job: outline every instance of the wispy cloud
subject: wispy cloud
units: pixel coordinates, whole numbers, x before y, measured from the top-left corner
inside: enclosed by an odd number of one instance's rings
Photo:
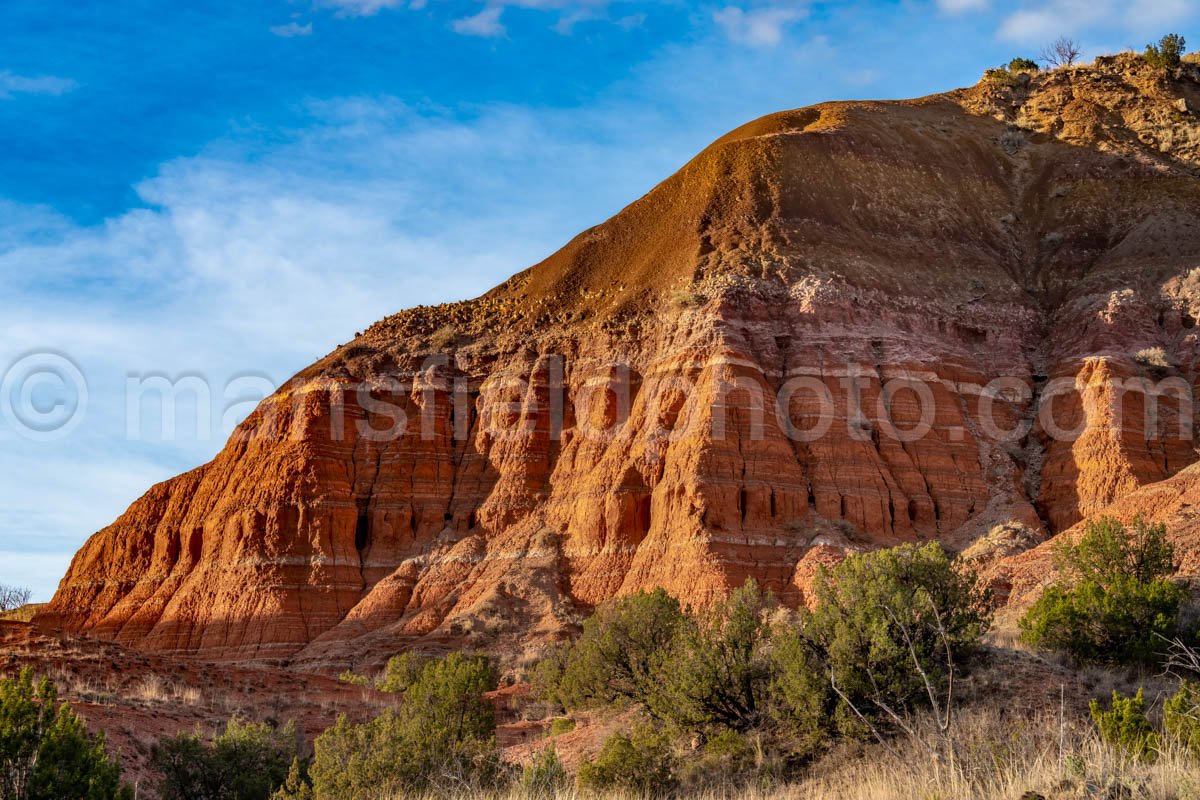
[[[8,99],[21,94],[46,95],[56,96],[65,94],[76,89],[78,85],[74,80],[51,76],[21,76],[6,70],[0,72],[0,99]]]
[[[833,57],[824,39],[798,49],[729,48],[714,30],[710,39],[662,52],[583,107],[546,108],[504,104],[450,109],[429,108],[374,95],[309,102],[301,119],[261,137],[257,126],[243,127],[189,157],[169,160],[136,188],[138,206],[96,225],[80,225],[50,209],[0,202],[0,351],[10,359],[42,347],[70,354],[88,378],[91,398],[87,418],[69,438],[50,444],[29,442],[0,427],[0,539],[0,551],[28,549],[31,535],[41,542],[37,574],[5,576],[34,583],[42,599],[83,537],[109,523],[150,484],[208,460],[221,445],[226,428],[200,440],[130,442],[125,439],[124,380],[129,373],[199,374],[219,390],[233,377],[249,372],[280,382],[375,320],[406,307],[449,301],[478,294],[546,254],[648,190],[716,136],[759,113],[824,98],[806,77]],[[715,47],[724,60],[717,85],[709,72]],[[797,76],[794,83],[758,80],[773,71]],[[839,94],[841,76],[818,90]]]
[[[294,21],[284,25],[273,26],[269,30],[274,35],[283,38],[292,38],[310,36],[313,32],[313,24],[310,22],[302,25]]]
[[[1195,6],[1188,0],[1050,0],[1039,2],[1028,2],[1002,19],[998,33],[999,39],[1025,44],[1043,43],[1059,35],[1081,37],[1097,35],[1112,36],[1151,36],[1166,26],[1178,23],[1195,13]]]
[[[945,13],[952,14],[959,14],[976,11],[982,11],[987,9],[989,5],[989,0],[936,0],[936,4],[939,10]]]
[[[506,35],[506,30],[501,20],[503,6],[488,6],[475,15],[455,20],[452,24],[453,30],[461,34],[489,38],[499,37]]]
[[[805,17],[808,12],[802,7],[777,7],[746,9],[730,5],[713,13],[713,18],[732,41],[756,47],[774,47],[782,41],[784,30],[787,26]]]
[[[332,9],[349,16],[372,16],[385,9],[401,7],[409,5],[408,0],[315,0],[315,7]],[[420,6],[424,7],[424,2],[420,2]],[[414,0],[413,5],[417,5],[417,0]]]
[[[263,140],[234,138],[215,142],[198,155],[169,161],[136,188],[140,206],[95,226],[79,225],[48,210],[3,202],[0,214],[0,374],[25,353],[50,349],[68,355],[87,376],[90,399],[87,417],[67,439],[51,443],[27,441],[0,420],[0,550],[38,554],[0,568],[0,581],[31,583],[45,600],[85,535],[109,523],[151,484],[205,461],[220,447],[229,427],[167,443],[126,440],[125,379],[128,374],[203,375],[214,389],[214,422],[224,413],[223,388],[236,376],[253,373],[276,385],[375,320],[406,307],[472,297],[546,255],[579,230],[594,224],[649,188],[646,176],[663,177],[675,162],[659,150],[635,145],[648,128],[666,127],[656,114],[536,110],[498,105],[455,114],[370,96],[312,103],[302,127]]]
[[[653,0],[649,3],[636,3],[631,0],[484,0],[483,7],[477,12],[451,20],[451,28],[462,35],[493,38],[503,36],[509,32],[500,19],[506,9],[513,8],[544,12],[556,18],[550,28],[561,34],[570,35],[580,23],[592,21],[608,21],[626,30],[642,26],[647,16],[638,6],[656,5],[660,0]],[[316,0],[316,7],[334,10],[345,16],[365,17],[372,16],[386,9],[405,8],[416,10],[427,8],[428,0]],[[612,9],[619,6],[627,7],[626,13],[612,14]]]

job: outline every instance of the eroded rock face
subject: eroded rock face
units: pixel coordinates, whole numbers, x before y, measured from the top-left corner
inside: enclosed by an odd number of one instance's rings
[[[150,649],[233,659],[295,658],[328,665],[362,653],[387,655],[414,638],[512,649],[560,635],[587,606],[639,588],[661,585],[691,603],[705,603],[752,576],[790,603],[801,603],[816,567],[851,549],[933,539],[962,550],[1010,520],[1043,539],[1145,486],[1171,477],[1196,459],[1188,393],[1196,382],[1200,189],[1187,121],[1171,115],[1172,136],[1147,142],[1137,133],[1178,98],[1196,95],[1195,77],[1150,75],[1138,63],[1122,61],[1035,79],[1017,98],[987,86],[909,102],[829,104],[766,117],[729,134],[616,218],[581,235],[554,256],[474,301],[398,313],[323,359],[262,404],[212,463],[156,487],[80,550],[42,622]],[[1086,128],[1078,108],[1120,107]],[[1053,125],[1055,107],[1072,124]]]

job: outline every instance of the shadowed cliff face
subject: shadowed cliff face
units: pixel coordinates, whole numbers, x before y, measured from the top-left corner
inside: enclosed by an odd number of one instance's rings
[[[1192,428],[1200,294],[1200,119],[1200,85],[1192,71],[1169,77],[1130,59],[1117,59],[1003,88],[979,87],[909,102],[828,104],[769,116],[730,133],[622,213],[475,301],[400,312],[303,372],[255,411],[212,463],[155,487],[80,550],[42,622],[142,647],[231,659],[295,658],[318,666],[395,651],[414,638],[518,652],[562,633],[587,606],[639,588],[659,585],[693,603],[704,603],[753,576],[789,603],[801,603],[815,569],[851,549],[933,539],[959,550],[1013,519],[1044,539],[1151,483],[1167,480],[1196,459]]]

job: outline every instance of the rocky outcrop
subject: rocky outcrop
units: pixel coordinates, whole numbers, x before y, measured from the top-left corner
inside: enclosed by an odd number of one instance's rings
[[[1200,464],[1193,464],[1165,480],[1144,485],[1124,495],[1111,504],[1097,510],[1091,517],[1110,517],[1129,525],[1139,517],[1148,523],[1165,525],[1174,548],[1178,574],[1196,587],[1200,572]],[[1052,540],[1019,552],[1009,551],[996,561],[982,565],[980,573],[993,587],[1005,607],[1004,619],[1014,619],[1040,596],[1042,589],[1057,578],[1054,553],[1061,539],[1075,540],[1084,534],[1085,521],[1081,521]]]
[[[801,603],[815,569],[849,549],[933,539],[963,550],[1010,520],[1043,539],[1142,487],[1174,476],[1196,459],[1187,394],[1196,382],[1200,227],[1194,121],[1169,110],[1180,96],[1200,107],[1194,73],[1165,76],[1133,60],[1045,75],[1008,89],[989,85],[907,102],[830,104],[768,116],[726,135],[644,198],[478,300],[411,310],[384,320],[303,372],[253,413],[214,462],[154,488],[80,551],[41,622],[149,649],[233,659],[298,659],[332,665],[352,653],[386,655],[416,638],[511,649],[559,635],[591,604],[643,587],[663,586],[692,603],[704,603],[753,576],[790,603]],[[1169,118],[1173,133],[1149,141],[1140,134]]]

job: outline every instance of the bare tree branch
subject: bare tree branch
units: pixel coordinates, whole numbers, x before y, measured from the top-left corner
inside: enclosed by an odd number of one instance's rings
[[[1082,51],[1077,41],[1065,36],[1060,36],[1058,39],[1042,48],[1038,59],[1051,68],[1063,67],[1073,65],[1079,58]]]
[[[835,693],[868,728],[881,745],[902,764],[908,764],[878,730],[855,705],[837,684],[834,669],[831,665],[830,670],[830,685]]]
[[[883,604],[884,609],[900,631],[907,646],[916,671],[921,679],[940,727],[942,717],[933,684],[921,663],[907,626],[902,623],[887,604]]]
[[[32,590],[26,587],[11,586],[4,584],[0,584],[0,613],[16,610],[29,603],[32,596]]]
[[[939,635],[944,646],[947,668],[947,685],[944,724],[939,722],[944,732],[948,732],[952,721],[952,713],[956,667],[950,642],[940,612],[931,596],[926,595],[935,618]]]
[[[933,744],[925,740],[914,726],[885,700],[885,694],[870,664],[865,665],[864,674],[873,696],[866,699],[912,742],[926,751],[939,766],[936,781],[941,786],[940,765],[945,758],[949,768],[949,780],[956,786],[960,778],[954,746],[949,734],[952,725],[956,667],[953,650],[943,617],[932,596],[926,595],[933,617],[932,625],[927,619],[922,623],[935,632],[940,639],[946,662],[947,678],[944,696],[939,691],[937,684],[923,663],[917,647],[917,634],[888,604],[880,605],[903,639],[916,674],[920,677],[934,714],[936,734]],[[831,688],[840,699],[868,729],[877,741],[904,765],[909,766],[874,723],[854,703],[837,683],[835,671],[831,665],[829,676]]]
[[[1160,634],[1155,634],[1168,645],[1167,650],[1164,654],[1164,673],[1183,679],[1183,678],[1200,676],[1200,651],[1187,645],[1178,637],[1170,639]]]

